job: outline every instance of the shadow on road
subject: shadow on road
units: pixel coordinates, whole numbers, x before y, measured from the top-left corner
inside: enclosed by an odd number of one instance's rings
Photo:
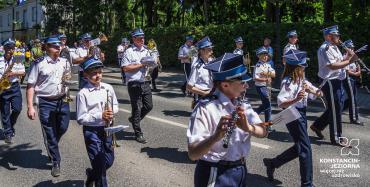
[[[184,98],[184,94],[180,93],[177,93],[171,92],[162,91],[160,92],[155,93],[155,95],[160,96],[166,98]],[[190,107],[190,102],[189,105]]]
[[[178,117],[182,116],[183,117],[190,117],[191,113],[192,112],[187,111],[177,110],[163,110],[162,113],[167,116]]]
[[[247,176],[247,186],[249,187],[256,186],[263,187],[267,187],[278,186],[282,184],[282,182],[278,180],[275,179],[273,182],[268,181],[267,177],[256,174],[248,173]]]
[[[42,151],[40,150],[35,150],[29,149],[35,146],[31,145],[30,146],[30,142],[25,144],[17,145],[16,146],[2,145],[0,147],[0,167],[3,167],[9,170],[14,170],[19,169],[16,167],[27,168],[31,168],[47,170],[51,168],[47,165],[48,161],[48,157],[44,155],[42,155]]]
[[[288,132],[274,131],[268,135],[268,139],[283,142],[287,143],[291,143],[294,141]],[[317,137],[313,136],[309,136],[311,144],[320,145],[329,145],[332,143],[325,141],[327,140],[321,140]]]
[[[161,147],[157,148],[145,147],[141,149],[141,152],[146,152],[150,159],[151,158],[157,158],[166,160],[171,162],[178,163],[194,164],[196,162],[191,161],[188,157],[188,155],[186,151],[179,151],[178,148]]]
[[[126,99],[118,99],[117,97],[118,103],[123,104],[130,104],[130,100]]]
[[[117,140],[134,140],[136,139],[135,136],[134,132],[120,131],[121,132],[115,133]]]
[[[39,183],[33,186],[36,187],[83,187],[84,185],[84,181],[82,180],[68,180],[55,183],[52,182],[52,180],[47,180],[49,181],[44,181]]]

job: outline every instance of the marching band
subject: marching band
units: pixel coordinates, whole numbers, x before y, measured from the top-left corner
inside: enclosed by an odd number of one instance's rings
[[[184,45],[179,48],[178,59],[183,63],[186,80],[181,89],[184,94],[188,92],[193,95],[192,111],[187,131],[188,155],[191,160],[197,161],[194,178],[194,186],[245,186],[247,170],[246,161],[250,151],[252,137],[265,138],[272,130],[272,102],[271,83],[276,74],[272,60],[273,51],[270,45],[271,39],[265,38],[264,45],[256,50],[258,60],[252,73],[250,68],[251,64],[246,64],[243,49],[243,39],[240,35],[234,39],[236,49],[231,53],[226,53],[216,59],[213,55],[213,44],[208,36],[201,39],[193,46],[194,38],[188,34]],[[67,37],[63,34],[55,35],[39,40],[34,40],[34,47],[30,50],[32,62],[28,73],[22,63],[26,53],[16,52],[16,41],[10,38],[2,42],[4,53],[0,58],[0,84],[1,118],[3,126],[4,142],[10,145],[15,134],[14,126],[22,109],[22,96],[19,80],[27,73],[28,78],[26,92],[28,119],[35,120],[39,115],[46,151],[52,164],[51,175],[55,177],[61,176],[61,156],[58,144],[68,128],[70,119],[69,91],[66,87],[65,73],[71,70],[73,64],[79,64],[79,91],[76,98],[77,112],[77,121],[82,127],[87,152],[92,167],[86,169],[86,186],[108,186],[107,171],[113,164],[114,159],[115,135],[107,131],[107,127],[113,127],[114,116],[118,111],[118,101],[112,86],[102,82],[104,54],[96,45],[105,40],[93,41],[89,32],[80,36],[82,44],[72,53],[66,44]],[[285,46],[283,54],[284,71],[280,90],[276,98],[279,108],[297,110],[300,116],[285,125],[294,141],[294,145],[275,157],[261,160],[265,165],[268,179],[274,181],[274,171],[294,158],[299,158],[301,186],[313,186],[312,152],[307,130],[307,99],[325,97],[327,109],[309,128],[321,139],[325,138],[322,132],[329,124],[330,132],[330,140],[333,145],[346,146],[348,142],[342,142],[342,110],[349,107],[350,121],[354,124],[363,124],[359,118],[356,83],[357,78],[361,76],[361,67],[351,39],[341,43],[338,25],[323,29],[324,41],[318,50],[318,73],[321,85],[317,88],[305,78],[305,70],[307,66],[307,53],[298,49],[298,35],[296,29],[288,32],[289,43]],[[137,142],[144,144],[148,142],[139,124],[153,108],[152,91],[158,91],[154,81],[158,77],[159,52],[153,39],[145,45],[145,35],[143,29],[136,29],[131,32],[132,45],[127,38],[123,38],[121,44],[117,46],[118,63],[122,72],[123,85],[127,85],[132,111],[128,121],[132,124]],[[254,110],[246,97],[249,80],[253,80],[262,105]],[[264,121],[258,116],[264,112]],[[344,91],[349,97],[344,101]],[[339,47],[346,51],[343,56]],[[37,111],[34,106],[34,99],[37,104]]]

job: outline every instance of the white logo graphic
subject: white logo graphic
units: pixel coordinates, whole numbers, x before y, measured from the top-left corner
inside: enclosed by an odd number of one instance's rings
[[[349,141],[347,137],[339,137],[339,144],[340,144],[345,147],[342,147],[341,150],[341,155],[344,156],[353,155],[358,156],[359,154],[359,147],[358,149],[359,143],[359,139],[352,139]]]

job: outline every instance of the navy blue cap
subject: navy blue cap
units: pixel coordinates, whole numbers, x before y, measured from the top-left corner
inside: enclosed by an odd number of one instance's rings
[[[126,38],[122,38],[121,43],[130,43],[130,41]]]
[[[139,29],[136,29],[131,32],[131,36],[134,37],[144,36],[144,33],[142,29],[141,28],[137,28]]]
[[[66,38],[68,37],[64,34],[59,34],[58,37],[59,39]]]
[[[288,36],[289,38],[294,36],[298,36],[298,35],[296,30],[291,30],[293,31],[289,31],[287,34],[287,38]]]
[[[303,67],[307,67],[309,65],[306,63],[307,59],[307,53],[304,51],[297,50],[293,49],[291,49],[282,57],[285,57],[286,61],[287,64],[294,65],[298,65]]]
[[[196,45],[198,49],[209,48],[213,48],[213,45],[209,37],[207,36],[203,38],[199,41],[198,41]]]
[[[333,25],[335,26],[328,27],[324,29],[323,30],[323,34],[325,35],[329,34],[340,35],[339,33],[339,29],[337,25]]]
[[[44,43],[48,44],[52,44],[58,46],[62,45],[61,44],[61,42],[58,37],[53,36],[51,37],[47,37],[44,41]]]
[[[189,35],[185,37],[186,41],[193,41],[194,39],[192,35]]]
[[[258,56],[262,54],[269,54],[269,52],[267,48],[265,47],[261,47],[256,50],[256,55]]]
[[[91,57],[89,58],[80,65],[84,72],[85,71],[88,69],[93,68],[95,68],[104,67],[103,63],[98,59],[93,57]]]
[[[243,56],[241,55],[230,53],[225,53],[225,54],[220,57],[219,57],[212,61],[208,64],[204,66],[204,68],[210,70],[212,74],[213,80],[220,81],[228,80],[237,78],[241,78],[242,81],[248,81],[252,79],[252,77],[248,74],[248,70],[244,64],[243,63]]]
[[[243,43],[243,40],[241,36],[238,37],[234,39],[235,43],[241,43],[239,42]]]
[[[4,46],[15,46],[15,41],[13,39],[9,38],[5,40],[2,42],[3,47]]]
[[[348,40],[345,41],[345,43],[344,41],[342,45],[346,48],[354,48],[355,47],[352,40],[350,39]]]
[[[86,33],[80,36],[81,41],[82,40],[91,40],[92,38],[91,34],[90,33]]]

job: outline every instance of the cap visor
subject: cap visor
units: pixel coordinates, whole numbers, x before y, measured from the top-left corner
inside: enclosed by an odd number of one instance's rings
[[[245,74],[241,76],[241,80],[242,82],[246,82],[252,80],[252,76],[248,73]]]
[[[93,64],[87,67],[84,71],[89,70],[87,69],[98,68],[102,68],[105,66],[102,64],[95,63],[97,64]]]

